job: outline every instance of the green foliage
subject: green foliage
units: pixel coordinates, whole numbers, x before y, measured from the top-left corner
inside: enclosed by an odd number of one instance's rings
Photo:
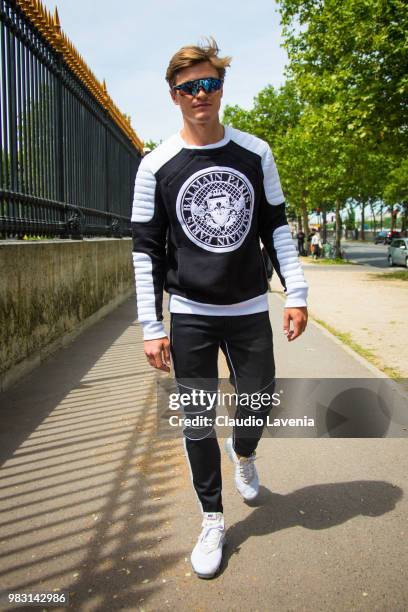
[[[288,81],[277,90],[270,85],[263,89],[254,99],[253,109],[245,110],[238,106],[226,106],[223,118],[224,122],[244,131],[251,133],[267,141],[273,147],[278,138],[285,134],[288,130],[296,126],[301,115],[302,107],[297,89],[293,81]]]
[[[280,6],[285,44],[290,60],[289,74],[295,78],[304,100],[316,106],[336,104],[338,119],[342,124],[342,132],[348,130],[363,142],[369,140],[379,143],[386,141],[402,149],[408,138],[408,106],[406,102],[408,95],[407,49],[408,15],[405,0],[298,0],[280,0]]]
[[[398,166],[391,170],[387,178],[387,183],[384,192],[384,200],[390,204],[398,202],[404,203],[408,203],[408,157],[405,157]]]
[[[350,205],[347,209],[347,217],[346,221],[345,226],[347,230],[353,230],[355,227],[356,218],[355,217],[355,209],[354,207]]]
[[[147,140],[149,141],[144,141],[144,147],[145,149],[149,149],[151,151],[157,147],[158,145],[159,144],[152,140]]]
[[[315,208],[336,212],[336,245],[340,245],[340,211],[348,203],[350,213],[346,226],[351,229],[355,224],[354,205],[372,205],[383,198],[390,204],[407,202],[403,206],[405,223],[407,219],[408,167],[405,148],[408,143],[408,98],[407,51],[408,14],[402,0],[282,0],[280,6],[285,44],[290,62],[287,69],[288,81],[279,89],[268,86],[255,97],[253,106],[249,111],[233,105],[225,109],[223,121],[268,141],[273,150],[291,216],[301,215],[306,229],[310,211]]]

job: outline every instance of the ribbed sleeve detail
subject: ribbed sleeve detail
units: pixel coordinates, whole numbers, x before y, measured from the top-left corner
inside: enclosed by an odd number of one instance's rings
[[[143,334],[144,340],[151,340],[160,338],[168,336],[161,321],[149,321],[147,322],[141,322],[143,330]]]
[[[143,324],[153,324],[146,331],[149,335],[148,340],[166,335],[161,323],[163,318],[162,309],[166,247],[166,234],[168,223],[167,215],[160,197],[155,174],[153,168],[164,162],[175,148],[159,147],[159,151],[151,153],[144,158],[140,164],[136,175],[132,211],[133,263],[134,268],[138,321]]]
[[[156,180],[147,163],[147,157],[142,159],[137,173],[135,183],[131,222],[148,222],[153,218],[154,212],[154,201],[156,184]]]
[[[298,307],[307,305],[307,299],[308,287],[298,256],[288,225],[283,225],[274,229],[272,239],[274,248],[279,265],[280,274],[284,279],[287,298],[285,307]]]
[[[269,146],[267,146],[262,157],[262,165],[264,176],[264,188],[267,201],[272,205],[280,205],[284,199],[283,193],[278,172],[272,152]]]
[[[145,253],[133,252],[133,260],[135,279],[137,302],[138,321],[142,323],[145,322],[157,321],[155,298],[152,269],[152,262],[150,256]]]

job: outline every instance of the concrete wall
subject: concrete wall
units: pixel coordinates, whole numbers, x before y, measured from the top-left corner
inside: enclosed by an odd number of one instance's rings
[[[130,238],[114,239],[103,238],[77,241],[0,242],[0,390],[4,390],[39,363],[52,352],[72,340],[80,331],[111,310],[134,292],[134,279],[131,254],[132,242]]]

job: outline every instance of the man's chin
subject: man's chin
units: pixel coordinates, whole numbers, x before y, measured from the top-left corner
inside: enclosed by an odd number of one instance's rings
[[[205,124],[212,124],[217,120],[218,114],[211,113],[203,111],[201,112],[197,112],[194,116],[194,121],[198,123]]]
[[[201,108],[203,109],[197,109],[195,112],[195,116],[198,117],[204,117],[210,119],[214,117],[214,114],[207,109],[205,108]]]

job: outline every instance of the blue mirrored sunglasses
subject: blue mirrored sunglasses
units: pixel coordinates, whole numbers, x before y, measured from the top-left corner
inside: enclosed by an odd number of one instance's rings
[[[178,90],[184,93],[189,95],[196,96],[201,88],[207,93],[211,93],[221,89],[224,80],[216,78],[210,77],[185,82],[175,86],[173,86],[173,90]]]

